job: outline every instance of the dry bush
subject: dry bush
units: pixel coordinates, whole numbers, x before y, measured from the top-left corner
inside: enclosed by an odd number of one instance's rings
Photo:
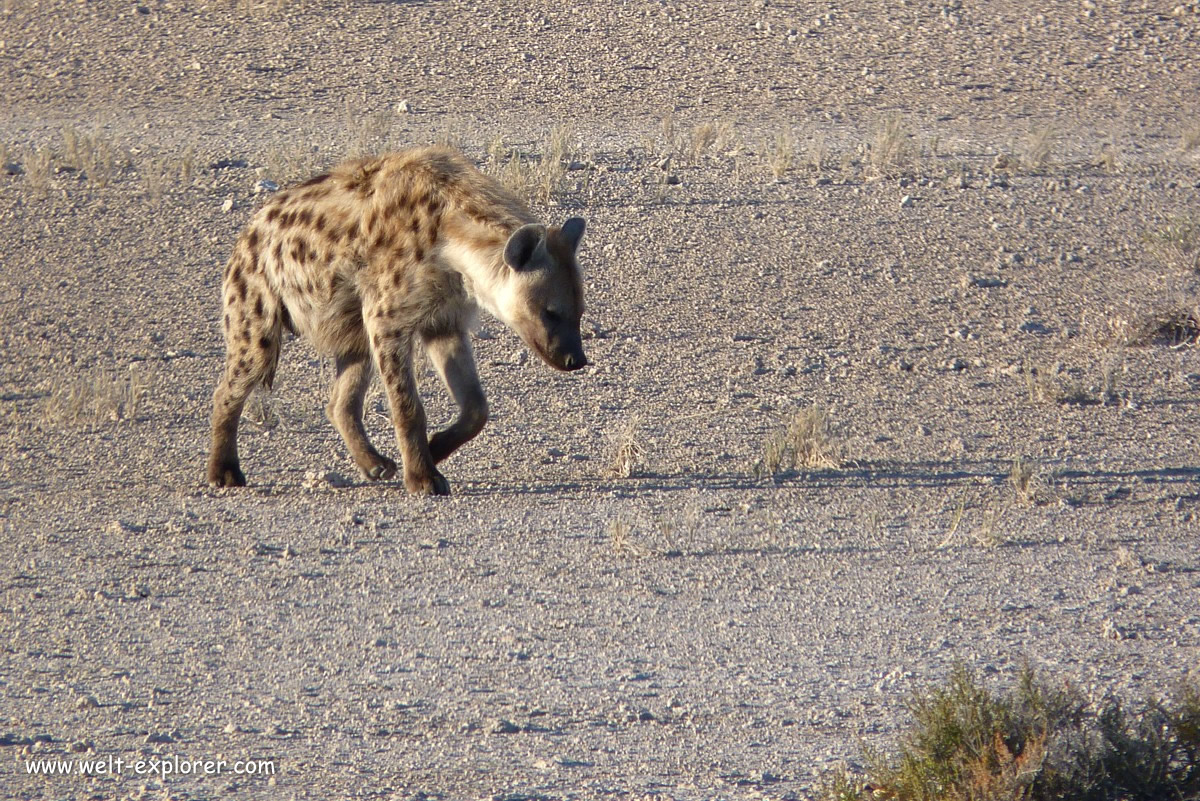
[[[785,427],[769,436],[764,444],[763,455],[755,467],[755,473],[759,478],[772,477],[795,470],[830,469],[839,467],[838,446],[830,433],[828,416],[820,406],[815,405],[795,412]]]
[[[123,376],[113,372],[102,370],[94,373],[57,383],[43,404],[43,418],[52,423],[90,423],[117,422],[135,420],[149,391],[149,382],[137,372],[131,371]]]
[[[777,181],[783,179],[787,172],[791,170],[795,164],[796,150],[796,140],[791,131],[781,131],[776,133],[772,141],[768,143],[765,149],[765,163]]]
[[[640,438],[640,422],[637,417],[631,417],[617,430],[610,446],[610,452],[605,473],[611,478],[630,478],[644,467],[645,450]]]
[[[908,704],[915,723],[894,754],[867,753],[868,771],[864,778],[842,771],[825,780],[820,801],[866,801],[879,798],[906,801],[1115,801],[1123,799],[1191,799],[1200,797],[1200,689],[1194,680],[1184,681],[1169,702],[1150,697],[1132,714],[1112,695],[1091,703],[1072,685],[1049,683],[1027,668],[1020,673],[1015,689],[1003,694],[992,693],[965,667],[959,664],[943,686],[915,694]]]
[[[1200,307],[1187,308],[1177,305],[1153,311],[1135,320],[1116,319],[1110,322],[1111,339],[1116,345],[1133,347],[1162,346],[1176,349],[1196,346],[1200,339]]]

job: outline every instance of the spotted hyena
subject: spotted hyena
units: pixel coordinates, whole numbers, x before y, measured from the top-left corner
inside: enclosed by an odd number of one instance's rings
[[[349,162],[273,197],[242,232],[224,273],[224,332],[227,345],[226,371],[215,392],[208,480],[214,486],[244,486],[236,444],[238,421],[246,398],[256,384],[272,386],[284,328],[305,337],[335,359],[336,374],[327,411],[362,473],[371,480],[393,478],[398,466],[369,443],[362,422],[363,400],[373,369],[383,378],[401,454],[406,488],[417,494],[449,494],[449,484],[435,466],[480,432],[487,419],[487,405],[474,362],[468,331],[480,305],[498,318],[553,368],[570,372],[586,365],[579,326],[584,304],[576,253],[586,224],[573,217],[557,228],[540,225],[523,202],[456,152],[442,148],[426,148]],[[452,425],[430,437],[413,373],[413,353],[420,344],[460,410]]]

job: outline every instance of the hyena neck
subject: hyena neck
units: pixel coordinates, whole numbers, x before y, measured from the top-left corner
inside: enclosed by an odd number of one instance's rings
[[[455,232],[447,238],[441,249],[441,262],[462,276],[465,289],[471,301],[508,325],[508,316],[505,312],[512,289],[511,270],[503,261],[503,252],[511,231],[506,230],[507,226],[482,228],[473,226],[469,232]]]

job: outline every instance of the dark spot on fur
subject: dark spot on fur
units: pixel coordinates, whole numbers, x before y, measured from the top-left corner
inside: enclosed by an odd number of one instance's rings
[[[244,302],[246,297],[246,293],[247,289],[245,281],[241,278],[240,274],[235,270],[230,281],[232,289],[237,295],[239,301]]]
[[[323,214],[318,214],[313,223],[313,228],[319,235],[323,235],[325,232],[325,218]]]
[[[257,248],[259,240],[259,235],[257,229],[251,229],[247,236],[247,244],[251,252],[254,253]]]
[[[433,197],[429,197],[425,204],[428,211],[431,215],[436,213],[440,208],[440,204],[439,200]]]
[[[229,313],[227,311],[224,315],[224,326],[225,330],[229,329],[231,324],[230,317]]]
[[[276,264],[282,263],[282,241],[276,241],[273,253]]]
[[[372,247],[377,249],[385,246],[388,241],[388,237],[385,231],[381,231],[375,236]]]
[[[421,229],[421,221],[419,217],[414,216],[410,222],[410,229],[413,234],[417,234]]]
[[[262,317],[263,313],[263,301],[262,297],[257,297],[255,300],[255,305],[254,309],[256,317]]]
[[[275,222],[280,215],[280,210],[278,206],[272,206],[268,211],[266,215],[266,220],[271,223]]]
[[[307,226],[311,224],[312,218],[311,212],[306,209],[299,211],[296,217],[298,223],[303,226]]]
[[[414,262],[419,263],[423,262],[425,254],[423,249],[419,245],[414,249],[413,258]]]
[[[269,338],[265,336],[261,336],[259,340],[258,344],[261,349],[265,350],[269,350],[271,347],[271,342]]]

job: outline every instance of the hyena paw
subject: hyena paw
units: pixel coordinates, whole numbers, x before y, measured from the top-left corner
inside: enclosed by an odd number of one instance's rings
[[[398,467],[395,461],[381,455],[376,454],[370,464],[360,466],[364,477],[371,481],[388,480],[392,478],[396,475]]]
[[[246,485],[246,479],[238,464],[234,463],[213,463],[208,466],[208,483],[214,487],[240,487]]]
[[[428,475],[409,474],[405,478],[406,487],[411,494],[422,496],[435,495],[447,496],[451,494],[449,482],[441,473],[433,469]]]

